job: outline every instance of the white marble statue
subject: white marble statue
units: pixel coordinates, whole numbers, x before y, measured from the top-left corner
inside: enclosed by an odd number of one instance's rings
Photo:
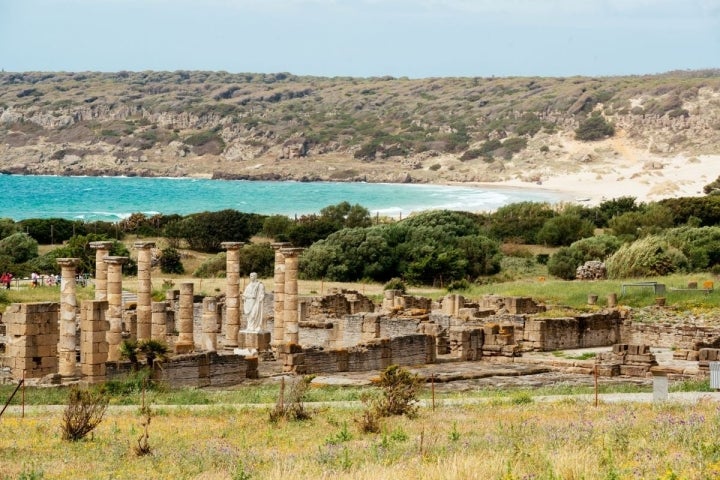
[[[245,330],[251,332],[259,332],[263,330],[263,305],[265,293],[265,289],[263,283],[257,280],[257,274],[254,272],[250,274],[250,282],[246,287],[243,293],[244,309],[243,308],[246,321],[246,326]]]

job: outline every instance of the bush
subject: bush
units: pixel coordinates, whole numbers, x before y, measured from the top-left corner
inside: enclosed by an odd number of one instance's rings
[[[583,220],[577,214],[564,214],[548,219],[539,230],[536,238],[538,243],[554,246],[566,246],[580,239],[593,236],[594,230],[594,225],[587,220]]]
[[[68,404],[64,412],[62,428],[63,433],[62,437],[64,440],[77,441],[82,439],[93,430],[100,423],[107,408],[109,400],[107,396],[99,392],[95,392],[88,390],[82,390],[75,386],[72,386],[69,391]]]
[[[390,280],[383,286],[383,290],[398,290],[405,294],[407,290],[407,287],[405,283],[402,279],[396,277]]]
[[[547,265],[548,273],[564,280],[572,280],[575,278],[577,268],[583,261],[577,256],[577,252],[569,247],[562,247],[550,258]]]
[[[207,259],[193,272],[193,276],[200,278],[210,278],[222,276],[225,276],[227,265],[227,257],[225,252],[221,252],[214,256]]]
[[[291,420],[295,421],[302,420],[306,420],[312,418],[312,413],[304,408],[304,399],[313,377],[311,376],[305,376],[298,379],[292,384],[286,398],[285,391],[285,382],[282,378],[278,400],[275,407],[270,413],[269,419],[273,423],[283,420]]]
[[[184,267],[182,263],[180,254],[174,247],[169,247],[161,250],[160,263],[160,269],[163,274],[184,274]]]
[[[648,206],[644,206],[638,211],[627,212],[609,219],[608,225],[613,234],[625,240],[633,240],[639,237],[657,233],[662,230],[674,226],[674,219],[672,211],[668,208],[659,204],[652,204]]]
[[[464,279],[459,279],[461,280],[456,280],[449,283],[447,287],[447,292],[460,291],[464,291],[470,289],[471,284],[468,280]]]
[[[269,243],[248,244],[242,247],[239,264],[239,275],[246,276],[253,272],[257,273],[260,278],[268,278],[274,276],[274,262],[275,254],[272,247]]]
[[[614,135],[614,126],[606,121],[600,114],[595,113],[583,121],[575,131],[575,139],[583,141],[589,141],[602,139]]]
[[[0,241],[0,256],[7,256],[11,258],[14,263],[22,263],[38,257],[38,242],[27,234],[22,232],[17,232],[1,240]]]
[[[655,276],[661,276],[686,269],[689,264],[687,257],[678,249],[669,245],[666,240],[658,236],[649,236],[623,246],[606,261],[606,265],[608,277],[612,279]]]
[[[418,376],[397,365],[391,365],[384,370],[380,376],[379,385],[382,390],[382,396],[376,399],[373,405],[376,412],[382,417],[399,415],[405,415],[413,419],[417,414],[417,395],[420,382]]]
[[[220,211],[196,213],[183,218],[177,225],[173,224],[177,234],[185,240],[191,249],[200,251],[213,253],[221,251],[221,243],[226,241],[241,242],[248,242],[251,236],[262,230],[264,217],[260,215],[245,213],[230,209]]]
[[[489,229],[491,234],[496,238],[502,241],[517,241],[522,243],[531,244],[537,243],[537,235],[544,225],[546,221],[554,217],[556,214],[549,204],[545,203],[531,202],[518,202],[497,209],[489,218]]]

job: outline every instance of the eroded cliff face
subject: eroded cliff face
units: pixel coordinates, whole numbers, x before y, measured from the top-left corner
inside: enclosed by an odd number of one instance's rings
[[[555,170],[572,171],[591,164],[606,165],[618,160],[637,160],[657,167],[667,155],[720,154],[720,78],[716,73],[693,76],[636,78],[624,91],[620,79],[536,79],[480,79],[322,79],[288,76],[259,78],[208,72],[156,72],[154,76],[121,72],[117,74],[0,74],[0,170],[7,173],[74,175],[195,176],[226,178],[404,182],[493,181],[521,178],[535,183]],[[615,126],[615,135],[592,142],[575,141],[575,129],[591,114],[599,114]]]

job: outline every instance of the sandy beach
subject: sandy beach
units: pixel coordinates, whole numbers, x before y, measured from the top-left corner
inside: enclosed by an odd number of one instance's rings
[[[704,195],[703,187],[712,182],[720,175],[720,155],[703,155],[690,157],[680,155],[672,157],[656,157],[635,160],[623,159],[614,159],[610,161],[596,161],[580,166],[577,171],[565,172],[559,167],[542,173],[539,180],[531,180],[519,175],[514,178],[487,185],[503,185],[508,187],[542,189],[557,192],[573,201],[596,205],[605,200],[626,196],[633,196],[640,202],[652,202],[666,198],[700,196]]]

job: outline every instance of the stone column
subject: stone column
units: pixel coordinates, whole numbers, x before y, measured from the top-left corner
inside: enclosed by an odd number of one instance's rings
[[[96,241],[89,244],[91,248],[96,250],[95,286],[95,300],[107,300],[107,266],[104,261],[105,257],[109,255],[110,249],[113,243],[112,241]]]
[[[297,284],[299,255],[303,250],[302,248],[288,248],[280,250],[284,258],[285,270],[284,293],[284,342],[290,344],[299,344],[298,308],[298,282]]]
[[[81,365],[81,372],[83,376],[83,380],[89,383],[98,383],[106,380],[106,362],[108,358],[108,343],[106,338],[108,326],[106,319],[106,313],[108,309],[108,301],[85,300],[81,305],[81,339],[80,343]]]
[[[225,301],[226,309],[226,318],[224,347],[227,349],[232,349],[238,346],[238,332],[240,324],[240,311],[239,272],[240,248],[245,244],[242,242],[224,242],[220,244],[226,251],[226,297]]]
[[[176,353],[188,353],[194,351],[193,309],[194,285],[190,282],[180,284],[180,293],[179,304],[178,339],[175,345]]]
[[[138,251],[138,271],[137,275],[138,279],[137,322],[137,341],[151,339],[152,309],[151,311],[152,293],[151,271],[152,255],[152,249],[156,244],[152,242],[135,242],[134,246]]]
[[[119,348],[122,338],[122,265],[127,262],[128,257],[114,256],[106,256],[104,260],[107,267],[107,298],[108,306],[107,319],[109,326],[107,333],[108,351],[108,361],[118,361],[120,358]]]
[[[202,346],[204,350],[212,352],[217,350],[218,317],[217,304],[217,299],[214,297],[205,297],[203,300],[202,327]]]
[[[279,242],[271,244],[275,252],[274,281],[273,293],[274,303],[274,320],[271,345],[275,351],[284,341],[284,298],[285,292],[284,288],[285,276],[285,258],[282,253],[281,249],[290,247],[291,244],[287,242]]]
[[[167,328],[167,302],[152,302],[151,307],[151,339],[166,342]]]
[[[64,377],[70,377],[75,376],[77,363],[76,356],[76,337],[77,325],[76,321],[77,311],[76,288],[76,267],[79,262],[79,258],[57,258],[56,261],[61,267],[61,284],[60,289],[61,293],[60,304],[59,335],[58,351],[59,359],[59,374]]]

